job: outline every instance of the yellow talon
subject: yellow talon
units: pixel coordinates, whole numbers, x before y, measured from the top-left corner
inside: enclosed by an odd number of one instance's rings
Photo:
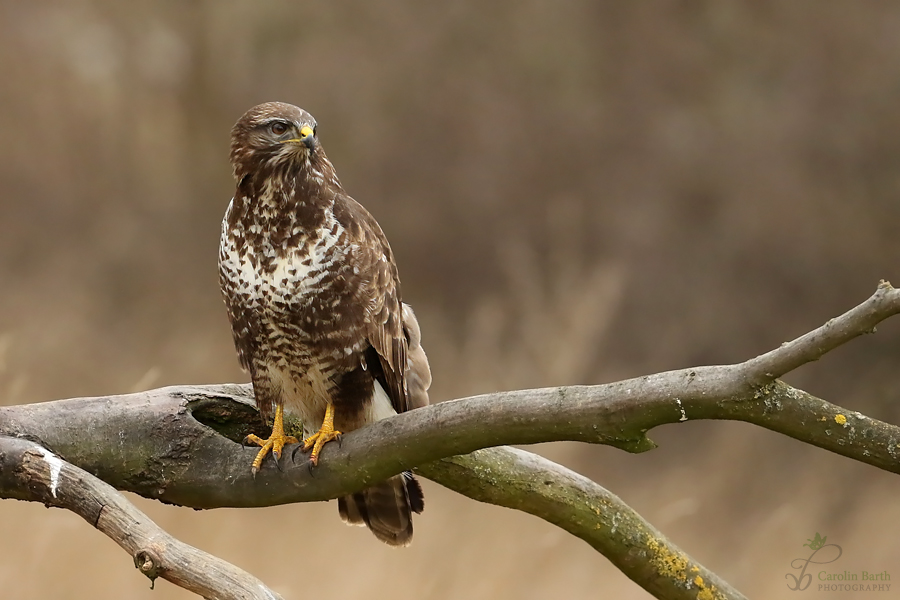
[[[312,465],[317,465],[319,455],[324,444],[335,439],[339,439],[341,432],[334,429],[334,410],[333,405],[329,402],[326,407],[326,411],[322,426],[318,432],[310,436],[303,441],[303,450],[306,451],[313,448],[309,459]]]
[[[254,476],[261,467],[262,462],[265,456],[271,451],[276,460],[279,460],[284,446],[288,444],[296,444],[300,442],[296,437],[285,435],[284,430],[283,417],[283,405],[277,405],[271,436],[265,440],[253,434],[248,435],[245,439],[246,442],[258,445],[262,447],[258,453],[251,466],[251,471]]]

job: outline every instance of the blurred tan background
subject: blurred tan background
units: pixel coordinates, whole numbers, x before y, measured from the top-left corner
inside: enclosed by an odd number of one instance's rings
[[[390,238],[401,268],[405,299],[416,307],[434,372],[434,400],[504,389],[607,381],[693,365],[741,361],[815,327],[868,297],[881,277],[900,283],[900,4],[875,1],[487,2],[113,2],[2,0],[0,15],[0,402],[11,404],[133,391],[170,384],[246,381],[238,367],[215,275],[219,224],[233,188],[227,157],[230,126],[249,106],[273,99],[299,104],[317,117],[321,139],[347,190],[371,210]],[[661,449],[635,457],[609,448],[561,444],[536,448],[618,493],[692,555],[752,597],[790,598],[784,573],[816,531],[844,548],[840,569],[890,572],[900,581],[898,478],[745,424],[707,422],[669,426],[652,432]],[[249,570],[289,598],[339,592],[342,598],[426,598],[649,597],[583,543],[532,517],[474,503],[426,482],[427,506],[410,549],[384,548],[366,531],[341,525],[333,503],[205,513],[134,500],[173,535]],[[0,587],[3,598],[182,599],[194,597],[161,580],[154,592],[118,547],[73,515],[36,505],[0,501]],[[823,398],[892,422],[900,422],[900,322],[895,321],[787,378]],[[322,554],[303,548],[312,540],[324,540]],[[266,530],[279,536],[278,544],[262,545]]]

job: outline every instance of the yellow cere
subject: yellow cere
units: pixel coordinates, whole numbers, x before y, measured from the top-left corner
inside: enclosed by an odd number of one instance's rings
[[[304,138],[310,136],[314,134],[313,129],[308,126],[303,126],[300,131],[301,138]]]
[[[844,415],[840,414],[838,414],[834,417],[834,421],[838,424],[840,425],[844,425],[847,423],[847,419]]]

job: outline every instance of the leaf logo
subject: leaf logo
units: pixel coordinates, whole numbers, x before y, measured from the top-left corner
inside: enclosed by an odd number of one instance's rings
[[[817,550],[823,546],[827,540],[827,536],[821,538],[820,533],[816,532],[815,537],[807,540],[808,542],[807,544],[803,544],[803,546],[807,546],[813,551]]]
[[[794,582],[787,584],[789,589],[795,591],[804,591],[811,585],[813,578],[812,574],[806,572],[810,565],[821,565],[833,563],[842,556],[842,548],[835,544],[826,544],[827,536],[823,537],[817,532],[813,538],[808,540],[803,546],[809,547],[812,552],[808,558],[800,558],[790,561],[791,569],[800,570],[798,575],[787,573],[785,577]],[[825,553],[825,558],[817,557],[820,553]],[[832,555],[835,557],[828,559],[827,557]]]

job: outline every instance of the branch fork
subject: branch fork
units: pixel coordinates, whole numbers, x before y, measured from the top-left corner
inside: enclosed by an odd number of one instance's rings
[[[471,498],[528,512],[555,524],[592,545],[639,585],[658,598],[744,598],[738,591],[684,553],[611,492],[584,477],[536,455],[500,445],[570,440],[607,444],[635,453],[656,447],[645,433],[659,425],[699,419],[725,419],[746,421],[891,472],[900,472],[900,428],[823,401],[776,378],[863,334],[873,332],[878,323],[900,311],[900,292],[883,281],[867,301],[812,331],[769,352],[735,365],[696,367],[607,384],[504,392],[451,401],[404,413],[343,436],[343,444],[326,446],[314,478],[304,462],[282,464],[282,472],[266,461],[254,480],[248,468],[252,455],[239,443],[247,434],[265,434],[249,385],[178,386],[119,396],[74,399],[0,408],[0,497],[36,501],[74,511],[129,552],[139,570],[152,580],[161,577],[208,598],[280,598],[260,581],[224,561],[175,540],[124,499],[115,487],[167,502],[197,508],[262,506],[336,498],[409,469]],[[115,449],[104,444],[107,439],[118,439]]]

